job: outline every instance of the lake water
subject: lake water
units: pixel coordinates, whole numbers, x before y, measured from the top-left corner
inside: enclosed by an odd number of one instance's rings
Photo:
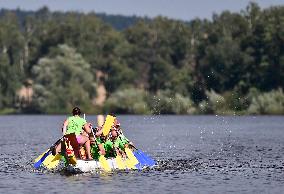
[[[216,116],[118,116],[126,136],[135,143],[137,147],[158,161],[158,166],[154,169],[143,171],[137,171],[105,173],[91,173],[72,175],[68,175],[59,170],[52,172],[44,170],[33,170],[32,160],[38,156],[61,136],[60,129],[65,116],[40,116],[36,115],[22,116],[0,116],[0,193],[145,193],[229,193],[284,193],[284,116],[249,116],[242,117],[234,116],[230,117]],[[87,120],[95,123],[96,116],[87,116]]]

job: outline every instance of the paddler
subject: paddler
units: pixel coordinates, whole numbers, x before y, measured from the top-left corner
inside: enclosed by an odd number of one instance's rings
[[[76,107],[74,109],[73,107],[72,114],[74,116],[69,117],[64,121],[62,131],[63,135],[66,135],[74,133],[76,136],[77,141],[79,145],[85,145],[87,157],[91,160],[93,159],[91,155],[90,148],[90,143],[89,136],[91,133],[92,132],[89,124],[85,119],[80,117],[81,113],[81,112],[80,108]],[[61,148],[61,146],[58,146],[56,149],[56,153],[58,153]]]
[[[118,140],[118,132],[117,134],[116,130],[112,129],[107,140],[104,144],[104,148],[106,152],[106,157],[115,157],[115,155],[119,155],[123,157],[124,159],[126,156],[124,150],[122,148],[124,147],[120,147],[121,143],[119,138]]]
[[[104,147],[106,151],[106,155],[109,156],[113,157],[114,155],[113,151],[115,151],[115,154],[118,155],[122,156],[124,158],[126,157],[125,150],[129,145],[132,145],[132,143],[123,135],[122,130],[120,127],[120,124],[118,120],[116,119],[109,135],[109,137],[107,141],[105,142]]]
[[[92,126],[91,128],[93,132],[93,136],[90,138],[91,142],[91,152],[93,156],[97,160],[100,155],[104,155],[106,154],[104,146],[105,141],[105,137],[103,136],[102,135],[103,132],[102,127],[104,123],[104,116],[102,115],[98,115],[97,118],[97,127],[93,128]]]
[[[94,137],[91,137],[91,146],[92,152],[96,159],[98,159],[99,155],[105,155],[104,142],[104,137],[102,137],[102,127],[97,127],[91,130],[95,131],[94,132]]]
[[[133,145],[132,142],[129,141],[128,138],[125,137],[122,131],[122,129],[119,121],[116,119],[114,124],[113,129],[114,130],[117,132],[119,141],[116,142],[118,142],[120,147],[124,149],[123,150],[130,145]]]

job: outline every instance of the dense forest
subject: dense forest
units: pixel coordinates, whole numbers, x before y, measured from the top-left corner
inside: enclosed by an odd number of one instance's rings
[[[164,17],[148,18],[117,16],[109,16],[104,14],[69,12],[51,12],[48,8],[44,7],[37,11],[1,10],[0,17],[0,114],[19,113],[68,113],[75,104],[81,107],[87,113],[104,113],[109,112],[133,114],[284,114],[284,6],[279,6],[262,9],[255,3],[251,3],[239,13],[233,13],[226,11],[219,14],[213,14],[210,20],[201,20],[197,18],[187,22],[169,19]]]

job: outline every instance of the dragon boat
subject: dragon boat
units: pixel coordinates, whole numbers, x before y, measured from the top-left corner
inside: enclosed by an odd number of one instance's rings
[[[155,161],[149,157],[144,153],[133,146],[130,148],[125,148],[126,157],[124,158],[118,155],[114,155],[114,153],[110,154],[106,154],[106,156],[99,155],[97,151],[93,156],[96,159],[90,160],[86,160],[85,151],[83,147],[79,148],[74,143],[75,138],[72,134],[66,137],[70,143],[70,146],[63,146],[65,153],[62,157],[64,161],[65,165],[67,171],[76,173],[81,172],[88,172],[104,170],[102,171],[124,170],[128,170],[139,169],[139,170],[155,166]],[[49,166],[51,165],[46,165]],[[71,150],[70,149],[71,146]]]
[[[75,134],[69,134],[65,135],[61,138],[47,150],[36,159],[35,160],[34,167],[37,169],[42,166],[48,169],[53,169],[59,166],[60,160],[64,164],[65,168],[68,172],[76,173],[98,171],[129,170],[137,169],[139,170],[155,166],[156,162],[150,157],[140,150],[139,150],[133,145],[129,146],[124,149],[125,154],[124,157],[114,154],[99,155],[98,151],[94,151],[93,155],[94,159],[90,160],[86,160],[85,150],[84,147],[79,147]],[[103,132],[104,136],[107,136],[116,118],[110,115],[108,115],[103,125]],[[60,144],[61,148],[61,152],[57,154],[56,153],[54,148]]]
[[[109,169],[107,170],[103,163],[105,163],[98,160],[84,160],[78,159],[75,164],[68,164],[65,169],[69,172],[74,173],[81,173],[99,171],[107,171],[124,170],[132,170],[136,169],[138,170],[142,170],[146,168],[150,168],[156,165],[155,161],[143,153],[138,154],[138,151],[133,154],[137,157],[138,163],[135,165],[131,164],[131,161],[128,159],[123,159],[119,161],[118,160],[117,158],[107,158],[105,161],[109,167]]]

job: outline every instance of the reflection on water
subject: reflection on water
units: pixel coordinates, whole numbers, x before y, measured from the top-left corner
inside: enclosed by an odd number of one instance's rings
[[[1,178],[0,185],[0,193],[76,193],[80,192],[87,193],[99,192],[104,193],[224,193],[232,192],[239,193],[281,193],[284,189],[284,117],[233,117],[211,116],[118,116],[127,136],[141,149],[157,160],[158,164],[155,168],[138,171],[120,171],[109,173],[98,172],[79,174],[71,174],[61,169],[50,171],[44,169],[36,170],[32,168],[33,160],[52,144],[60,135],[61,122],[64,120],[65,116],[0,116],[0,174]],[[94,122],[96,116],[88,116],[87,119]]]

